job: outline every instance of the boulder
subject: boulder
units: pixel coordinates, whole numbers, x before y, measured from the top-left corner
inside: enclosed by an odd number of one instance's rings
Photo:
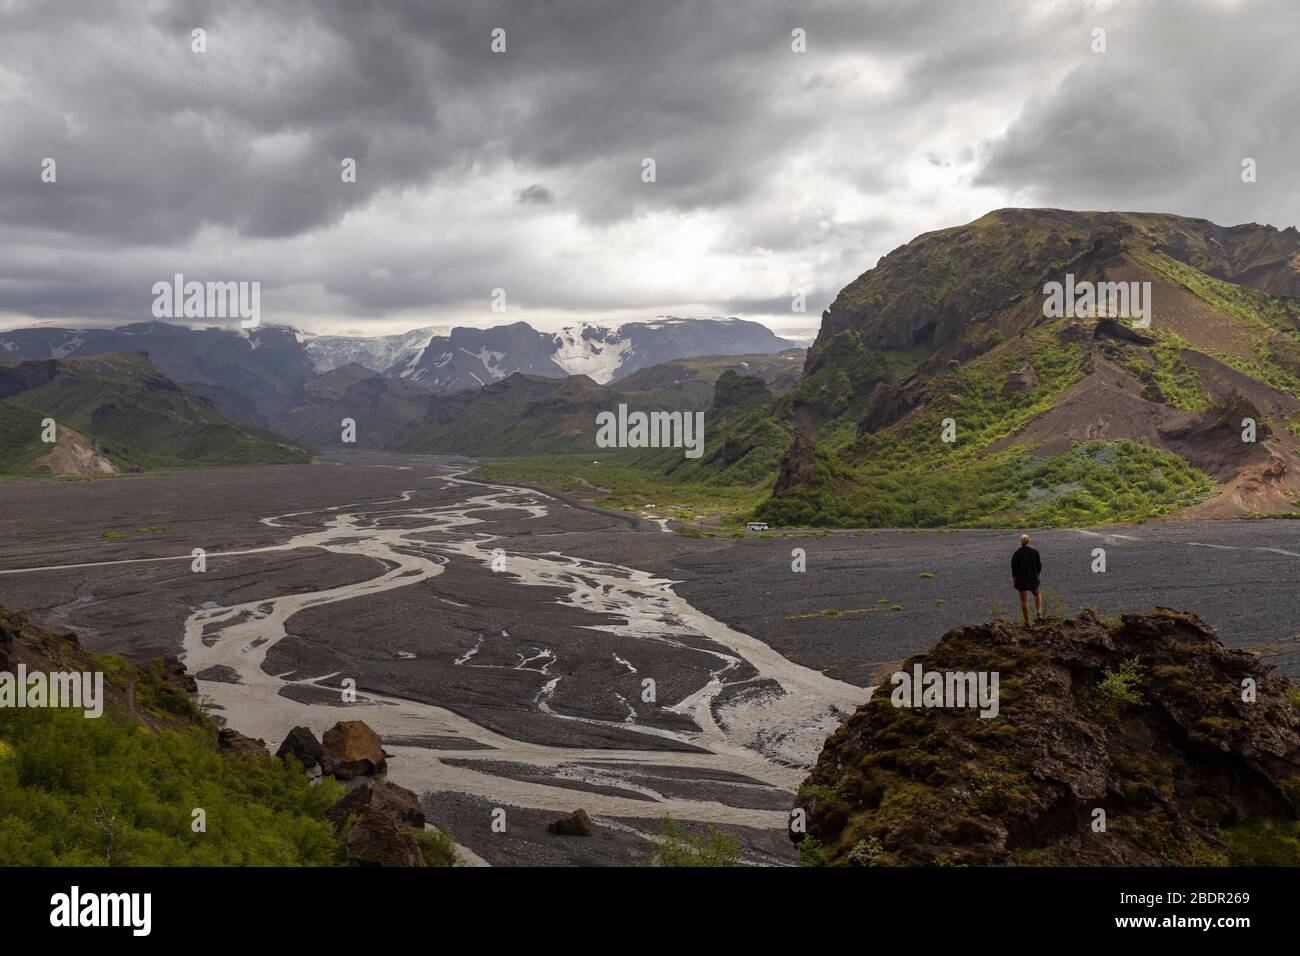
[[[322,736],[323,756],[321,763],[324,772],[342,780],[384,772],[387,768],[381,737],[362,721],[339,721]]]
[[[270,757],[270,752],[264,740],[250,738],[237,731],[230,728],[224,728],[219,731],[218,738],[219,751],[224,754],[255,757]]]
[[[1004,396],[1026,392],[1038,386],[1039,379],[1032,364],[1026,362],[1020,369],[1008,376],[1003,385],[1002,392]]]
[[[596,832],[596,828],[584,810],[580,808],[548,825],[548,832],[559,835],[570,836],[593,836]]]
[[[295,757],[306,770],[320,765],[324,756],[324,748],[308,727],[300,726],[293,728],[284,740],[275,754],[279,758]]]
[[[410,790],[389,782],[371,782],[357,787],[327,810],[325,815],[340,833],[349,817],[355,815],[359,818],[364,813],[377,813],[390,819],[399,826],[423,829],[426,822],[425,815],[415,794]]]
[[[426,865],[413,831],[398,824],[394,819],[382,812],[366,809],[358,817],[346,839],[346,858],[353,865],[395,867],[422,867]]]

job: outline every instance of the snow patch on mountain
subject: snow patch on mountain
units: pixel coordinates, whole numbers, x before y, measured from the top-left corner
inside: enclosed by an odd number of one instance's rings
[[[461,348],[461,352],[474,357],[497,379],[505,377],[505,373],[501,371],[499,367],[501,360],[507,354],[502,351],[495,351],[484,348],[476,352]]]
[[[421,355],[434,338],[447,335],[450,330],[445,327],[426,327],[394,335],[380,336],[309,336],[302,343],[317,373],[328,371],[354,363],[381,373],[396,373],[404,377],[410,374]]]
[[[583,324],[563,328],[555,337],[557,348],[551,359],[569,375],[586,375],[599,384],[605,384],[612,380],[631,353],[632,342],[621,337],[617,329]]]
[[[75,354],[80,346],[84,344],[84,337],[78,335],[51,350],[51,357],[57,359],[65,358]]]

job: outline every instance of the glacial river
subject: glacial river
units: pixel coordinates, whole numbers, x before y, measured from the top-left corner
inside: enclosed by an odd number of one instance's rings
[[[427,736],[464,739],[463,750],[385,744],[391,754],[390,779],[417,792],[454,791],[509,805],[566,812],[579,802],[573,788],[512,779],[473,769],[474,762],[505,761],[545,769],[568,780],[636,792],[651,800],[582,791],[579,803],[594,817],[659,818],[782,829],[790,822],[786,811],[736,806],[657,793],[644,770],[629,781],[624,769],[644,765],[734,773],[792,792],[841,718],[866,700],[868,691],[790,662],[768,646],[700,612],[674,593],[673,583],[636,569],[564,555],[506,552],[502,575],[516,586],[566,589],[564,604],[593,614],[591,641],[606,633],[709,652],[717,661],[709,680],[681,700],[659,703],[694,720],[699,732],[672,731],[639,723],[636,701],[628,701],[628,716],[615,726],[703,748],[705,753],[547,746],[511,739],[439,706],[362,691],[347,709],[293,699],[280,693],[287,687],[306,684],[338,695],[337,672],[297,678],[265,672],[267,653],[286,636],[285,623],[299,611],[427,582],[434,588],[449,561],[477,562],[491,569],[497,539],[482,528],[487,516],[510,511],[540,519],[560,503],[529,489],[469,481],[453,475],[437,479],[464,488],[464,497],[455,503],[429,507],[413,504],[414,489],[390,501],[353,504],[262,519],[277,528],[287,519],[320,521],[321,527],[259,552],[312,548],[378,559],[388,570],[361,582],[245,603],[202,607],[185,622],[183,659],[192,674],[220,665],[238,674],[238,682],[200,680],[200,688],[242,733],[278,744],[296,724],[310,727],[317,735],[341,719],[362,719],[386,739]],[[715,700],[744,661],[781,691],[741,695],[715,708]],[[550,679],[531,704],[549,719],[601,721],[555,713],[547,704],[563,677]],[[476,648],[455,659],[458,666],[475,667]]]

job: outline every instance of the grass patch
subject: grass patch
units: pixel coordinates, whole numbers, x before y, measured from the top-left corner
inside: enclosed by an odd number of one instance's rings
[[[679,481],[656,473],[644,464],[633,463],[631,455],[603,453],[599,458],[585,452],[580,455],[562,455],[497,459],[484,462],[473,477],[490,482],[525,482],[572,495],[600,506],[642,515],[651,512],[656,516],[680,522],[731,528],[740,525],[770,493],[770,480],[756,485],[709,484],[702,481]]]

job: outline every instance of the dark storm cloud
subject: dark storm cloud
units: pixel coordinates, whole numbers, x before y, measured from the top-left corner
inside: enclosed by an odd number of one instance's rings
[[[1200,0],[1157,0],[1095,19],[1108,27],[1106,53],[1096,54],[1069,72],[1055,88],[1030,100],[1006,133],[991,144],[980,183],[1008,188],[1030,203],[1070,207],[1174,212],[1231,224],[1252,220],[1284,226],[1300,223],[1300,203],[1294,158],[1300,150],[1300,133],[1292,119],[1300,113],[1300,70],[1293,50],[1300,31],[1300,6],[1287,0],[1217,3]],[[1243,184],[1241,163],[1247,157],[1258,163],[1258,182]]]
[[[794,0],[670,0],[631,4],[438,0],[177,0],[167,3],[0,2],[0,314],[140,319],[152,281],[180,270],[262,278],[272,301],[304,313],[368,316],[482,300],[498,284],[532,307],[590,309],[700,301],[774,309],[787,290],[807,289],[812,313],[883,253],[913,236],[1018,200],[1059,205],[1140,206],[1229,219],[1295,217],[1285,164],[1294,153],[1294,69],[1282,54],[1297,20],[1286,3],[1024,3],[1019,0],[805,3]],[[622,234],[647,219],[660,229],[699,219],[698,231],[659,245]],[[1232,188],[1242,155],[1260,159],[1260,181],[1248,196]],[[720,263],[693,276],[672,253],[695,247]],[[1094,59],[1086,47],[1093,24],[1109,28],[1109,53]],[[598,276],[621,269],[654,278],[642,288]],[[58,184],[40,183],[40,161],[57,159]],[[207,30],[207,53],[190,52],[190,30]],[[806,30],[808,54],[791,53],[791,30]],[[340,182],[343,159],[357,160],[357,183]],[[489,52],[493,29],[506,30],[506,53]],[[655,159],[657,182],[641,182],[643,159]],[[563,215],[564,233],[537,225]]]
[[[554,196],[550,190],[543,185],[535,183],[519,191],[516,200],[522,204],[548,204],[554,202]]]

